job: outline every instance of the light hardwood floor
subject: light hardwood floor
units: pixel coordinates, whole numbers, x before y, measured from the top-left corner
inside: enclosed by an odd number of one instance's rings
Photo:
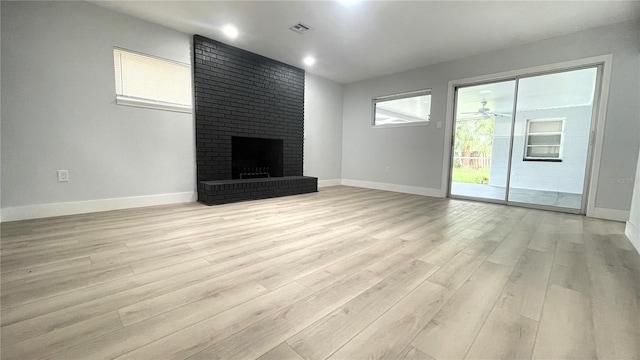
[[[624,224],[568,214],[346,187],[331,187],[312,194],[210,207],[195,203],[70,216],[1,224],[1,359],[8,359],[343,359],[480,359],[561,358],[640,359],[640,257],[623,234]]]

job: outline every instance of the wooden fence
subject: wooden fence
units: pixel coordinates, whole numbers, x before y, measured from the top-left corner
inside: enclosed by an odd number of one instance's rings
[[[489,169],[491,166],[491,157],[462,157],[454,156],[454,168],[459,168],[482,169]]]

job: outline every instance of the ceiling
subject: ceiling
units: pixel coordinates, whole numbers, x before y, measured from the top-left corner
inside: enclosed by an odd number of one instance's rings
[[[527,111],[573,107],[591,105],[593,100],[596,82],[597,68],[589,68],[521,78],[518,85],[517,104],[517,111]],[[513,104],[515,97],[515,80],[497,82],[458,88],[457,96],[456,116],[473,118],[483,106],[481,102],[486,101],[485,109],[493,112],[510,116],[513,111]]]
[[[337,1],[91,1],[101,6],[190,34],[199,34],[305,69],[309,72],[342,83],[348,83],[464,57],[640,17],[640,1],[379,1],[365,0],[349,4]],[[233,41],[226,39],[220,27],[231,22],[239,29],[239,36]],[[288,29],[299,21],[313,28],[307,34],[300,35]],[[317,61],[313,67],[304,66],[302,59],[307,55],[313,55]]]

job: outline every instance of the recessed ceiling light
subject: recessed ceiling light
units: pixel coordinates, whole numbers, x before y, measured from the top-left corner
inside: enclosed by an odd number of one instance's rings
[[[314,57],[310,56],[306,56],[303,60],[304,64],[308,65],[306,66],[311,66],[315,64],[316,61]]]
[[[238,29],[233,25],[231,24],[227,24],[222,27],[223,34],[224,33],[228,38],[233,39],[237,38],[238,34]]]
[[[487,94],[491,93],[491,90],[482,90],[478,92],[481,94]]]

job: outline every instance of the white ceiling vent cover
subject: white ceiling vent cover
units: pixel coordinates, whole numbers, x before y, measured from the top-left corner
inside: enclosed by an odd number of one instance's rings
[[[299,34],[304,34],[311,30],[311,27],[307,25],[300,23],[298,23],[289,28],[289,29]]]

